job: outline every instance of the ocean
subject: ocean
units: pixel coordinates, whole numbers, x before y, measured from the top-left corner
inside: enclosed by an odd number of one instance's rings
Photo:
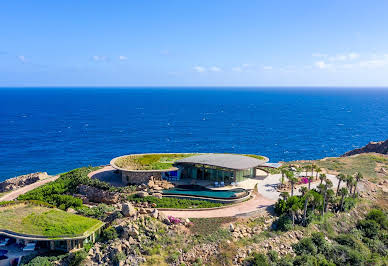
[[[359,90],[302,88],[304,90],[279,88],[273,89],[247,89],[231,88],[224,90],[213,88],[127,88],[1,88],[0,93],[0,181],[18,175],[39,171],[46,171],[50,174],[60,173],[82,166],[108,164],[113,157],[134,153],[163,152],[217,152],[262,154],[269,157],[271,162],[305,159],[315,159],[331,156],[338,156],[349,150],[365,145],[370,141],[384,140],[388,138],[388,91],[368,89]]]

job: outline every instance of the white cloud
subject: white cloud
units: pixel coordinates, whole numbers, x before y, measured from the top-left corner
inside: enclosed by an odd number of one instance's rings
[[[123,55],[120,55],[119,58],[119,60],[123,61],[128,60],[128,57]]]
[[[323,61],[316,61],[314,65],[320,69],[326,69],[330,67],[332,66],[329,64],[327,64]]]
[[[271,66],[264,66],[263,69],[266,70],[271,70],[274,68]]]
[[[232,68],[232,71],[237,72],[243,72],[251,70],[254,65],[252,64],[245,63],[240,66],[237,66]]]
[[[222,71],[221,68],[217,67],[218,66],[213,66],[209,68],[210,71],[215,72],[221,72]]]
[[[204,67],[200,66],[196,66],[192,68],[197,72],[200,73],[206,72],[208,70]]]
[[[18,58],[21,62],[25,62],[26,60],[25,56],[21,55],[19,55]]]
[[[95,62],[100,61],[106,61],[107,59],[107,57],[105,56],[101,56],[95,55],[92,57],[93,61],[97,61]]]
[[[162,50],[160,53],[160,54],[165,55],[169,55],[170,54],[169,50]]]
[[[360,55],[356,53],[350,53],[348,56],[350,60],[352,60],[356,59],[360,57]]]

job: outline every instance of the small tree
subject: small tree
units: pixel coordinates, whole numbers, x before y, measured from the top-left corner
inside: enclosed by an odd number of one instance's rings
[[[339,193],[341,196],[340,206],[339,211],[343,211],[344,200],[346,196],[348,193],[348,192],[347,188],[344,187],[340,189],[340,193]]]
[[[300,192],[302,196],[304,196],[308,190],[306,187],[302,186],[301,188],[300,186],[299,192]]]
[[[321,168],[317,166],[316,169],[316,180],[318,180],[319,175],[322,171],[322,169]]]
[[[340,185],[342,181],[346,181],[346,179],[347,179],[345,175],[341,173],[342,174],[337,175],[338,183],[336,194],[336,196],[338,196]]]
[[[363,175],[359,172],[358,171],[355,177],[355,182],[353,196],[354,198],[356,193],[357,187],[357,185],[359,181],[363,179]]]
[[[294,186],[297,181],[297,178],[294,177],[294,173],[291,171],[287,171],[286,175],[291,185],[291,196],[295,195],[294,194]]]
[[[320,182],[320,186],[322,184],[325,179],[326,181],[326,174],[320,174],[319,176]]]
[[[305,193],[304,197],[304,201],[303,218],[303,225],[306,226],[307,224],[307,209],[308,203],[311,199],[313,197],[311,193],[311,191],[309,191]]]

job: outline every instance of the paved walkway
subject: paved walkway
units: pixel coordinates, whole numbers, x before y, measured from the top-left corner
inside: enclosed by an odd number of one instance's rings
[[[226,208],[219,209],[213,210],[195,210],[195,209],[188,211],[179,211],[181,210],[173,211],[160,211],[168,216],[183,218],[208,218],[223,217],[244,216],[248,216],[257,213],[261,211],[265,211],[269,206],[273,205],[277,201],[270,200],[258,194],[252,199],[237,205]]]
[[[45,184],[52,181],[56,180],[59,176],[53,176],[36,182],[34,183],[15,190],[8,193],[0,198],[0,201],[8,201],[15,200],[19,195],[27,193],[27,192]]]

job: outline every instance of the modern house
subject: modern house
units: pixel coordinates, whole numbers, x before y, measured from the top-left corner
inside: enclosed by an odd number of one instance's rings
[[[177,160],[173,165],[178,168],[178,177],[181,179],[191,179],[215,181],[220,182],[224,182],[225,184],[229,184],[233,182],[240,182],[248,178],[252,178],[256,176],[256,169],[259,167],[264,165],[268,160],[267,158],[259,159],[247,155],[227,154],[202,154],[200,155],[192,156]]]
[[[158,179],[164,179],[162,178],[181,180],[187,179],[202,180],[207,180],[210,182],[223,182],[227,184],[240,182],[248,178],[256,177],[256,169],[260,167],[268,167],[267,163],[269,159],[265,157],[256,155],[221,154],[217,153],[197,154],[187,154],[178,153],[174,154],[140,154],[121,156],[113,159],[110,163],[113,168],[117,169],[121,176],[123,184],[140,184],[147,183],[151,178]],[[145,156],[159,156],[159,163],[167,158],[171,161],[167,162],[164,168],[153,169],[149,167],[146,169],[139,169],[133,166],[134,162]],[[132,163],[124,164],[125,161]]]

